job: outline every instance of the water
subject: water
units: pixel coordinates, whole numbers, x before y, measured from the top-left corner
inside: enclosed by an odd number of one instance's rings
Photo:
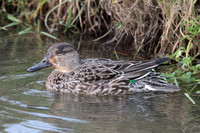
[[[58,133],[67,132],[104,133],[112,133],[116,132],[121,133],[127,133],[131,132],[136,133],[183,133],[195,133],[200,132],[200,107],[197,98],[197,104],[193,105],[184,95],[182,91],[176,93],[162,94],[156,94],[150,93],[119,97],[120,96],[105,96],[103,97],[52,93],[47,91],[44,86],[46,77],[53,70],[50,68],[33,73],[27,73],[26,69],[40,61],[44,55],[44,51],[48,45],[53,44],[53,41],[47,38],[43,38],[41,39],[32,35],[27,35],[22,37],[14,35],[10,33],[1,31],[0,34],[0,131],[2,132],[17,133],[15,132],[24,133],[36,133],[45,132]],[[102,47],[101,44],[95,44],[90,41],[84,41],[84,38],[81,43],[79,51],[84,58],[95,57],[115,58],[115,55],[108,50],[109,48]],[[71,42],[78,45],[79,41],[72,41],[78,38],[72,38]],[[62,41],[70,42],[70,39],[63,38]],[[42,45],[46,42],[47,45]]]

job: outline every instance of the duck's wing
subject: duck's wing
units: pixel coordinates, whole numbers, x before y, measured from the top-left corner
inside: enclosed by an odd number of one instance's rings
[[[152,73],[152,69],[165,62],[169,60],[169,58],[158,58],[160,59],[149,60],[147,61],[129,62],[121,64],[121,67],[118,68],[118,71],[122,71],[124,73],[124,77],[130,80],[135,79],[133,80],[137,80],[145,77]],[[119,63],[118,67],[120,65]]]
[[[109,59],[84,59],[86,60],[82,60],[82,64],[78,69],[76,72],[76,75],[78,75],[79,79],[80,80],[85,83],[91,83],[100,82],[104,82],[104,83],[108,82],[112,79],[116,79],[115,78],[120,76],[122,72],[114,70],[115,65],[114,64],[115,61],[113,61]]]
[[[152,69],[166,61],[170,59],[168,58],[162,58],[153,60],[145,61],[113,61],[109,59],[105,59],[87,60],[79,69],[79,75],[81,75],[83,83],[84,82],[90,82],[88,83],[100,82],[104,81],[105,83],[110,81],[111,80],[119,79],[124,80],[137,80],[142,78],[145,77],[151,73],[151,69]]]

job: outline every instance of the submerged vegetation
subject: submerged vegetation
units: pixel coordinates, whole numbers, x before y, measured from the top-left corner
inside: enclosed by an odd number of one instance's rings
[[[6,30],[13,26],[20,25],[25,29],[18,33],[20,35],[30,33],[42,34],[55,39],[60,39],[55,37],[54,32],[57,31],[64,33],[85,33],[90,34],[96,38],[95,41],[105,38],[111,39],[103,44],[112,44],[116,55],[118,58],[116,48],[122,42],[126,42],[132,49],[137,51],[144,50],[156,54],[163,55],[168,55],[178,63],[180,67],[177,70],[170,74],[162,74],[172,78],[174,82],[178,85],[177,80],[183,80],[187,82],[195,82],[195,87],[199,85],[200,67],[199,63],[200,51],[200,2],[196,0],[127,0],[56,0],[52,1],[42,0],[0,0],[0,12],[5,14],[10,21],[8,25],[1,26],[1,30]],[[200,91],[196,91],[198,95]],[[45,31],[41,31],[42,28]]]

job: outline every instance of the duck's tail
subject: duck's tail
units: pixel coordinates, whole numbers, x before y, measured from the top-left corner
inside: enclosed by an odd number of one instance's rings
[[[133,84],[130,86],[134,87],[131,89],[135,90],[134,89],[138,91],[139,92],[143,91],[148,92],[148,91],[161,92],[175,92],[180,90],[180,88],[172,84],[165,81],[162,77],[157,76],[153,75],[155,76],[150,76],[137,81]]]
[[[170,60],[170,58],[166,57],[162,58],[154,59],[155,64],[158,64],[159,65],[165,62]]]

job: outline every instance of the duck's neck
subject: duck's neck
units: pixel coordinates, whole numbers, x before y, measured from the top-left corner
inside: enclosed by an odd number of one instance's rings
[[[63,64],[61,65],[56,65],[55,68],[57,71],[64,73],[68,73],[72,72],[76,69],[81,65],[81,61],[78,54],[73,56],[71,54],[67,59],[66,57],[66,62],[64,61],[59,64]]]
[[[68,73],[72,72],[80,66],[80,63],[76,64],[73,64],[75,65],[69,64],[64,67],[65,68],[59,67],[55,67],[55,69],[59,72],[64,73]]]

